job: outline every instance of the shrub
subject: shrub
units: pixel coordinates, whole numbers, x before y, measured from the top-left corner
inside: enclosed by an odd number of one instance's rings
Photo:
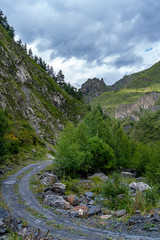
[[[110,179],[103,185],[103,196],[106,197],[107,197],[107,201],[105,201],[105,203],[107,206],[108,207],[115,210],[124,208],[127,210],[129,210],[131,203],[131,198],[129,194],[129,187],[123,182],[122,181],[120,175],[116,173],[114,173]]]
[[[8,144],[6,139],[5,136],[8,131],[8,120],[6,116],[4,111],[0,109],[0,163],[2,163],[6,160],[7,156],[9,153]]]
[[[90,152],[90,158],[88,161],[88,163],[92,172],[100,170],[106,172],[108,171],[106,170],[112,170],[115,168],[116,162],[116,158],[114,153],[111,147],[107,144],[100,138],[96,136],[91,138],[90,138],[88,142],[88,152]]]

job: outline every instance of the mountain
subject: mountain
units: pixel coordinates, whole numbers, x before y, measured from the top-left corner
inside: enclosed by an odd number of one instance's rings
[[[83,101],[86,105],[87,104],[93,101],[94,98],[99,96],[100,95],[104,92],[107,91],[107,86],[104,81],[103,79],[93,78],[94,79],[89,79],[83,84],[82,85],[80,90],[82,93],[83,97]]]
[[[0,107],[5,110],[13,117],[13,121],[22,120],[28,121],[40,137],[54,144],[58,135],[60,130],[62,130],[66,122],[69,121],[77,122],[84,116],[87,111],[84,105],[80,102],[68,94],[56,84],[56,82],[38,65],[26,53],[8,34],[0,24]]]
[[[143,71],[126,76],[121,79],[111,86],[107,86],[107,91],[102,94],[96,98],[91,102],[91,106],[95,106],[98,104],[100,104],[104,111],[109,114],[118,118],[122,119],[128,117],[137,121],[140,118],[142,110],[146,110],[150,109],[153,112],[157,110],[160,106],[158,102],[160,97],[160,61],[148,69]]]

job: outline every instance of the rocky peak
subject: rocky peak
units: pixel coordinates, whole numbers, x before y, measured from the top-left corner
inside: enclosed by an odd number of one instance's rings
[[[94,79],[89,79],[83,84],[82,85],[81,90],[83,95],[83,99],[84,103],[88,104],[89,103],[96,97],[97,97],[107,90],[107,86],[104,81],[103,78],[99,79],[100,78],[92,78]]]

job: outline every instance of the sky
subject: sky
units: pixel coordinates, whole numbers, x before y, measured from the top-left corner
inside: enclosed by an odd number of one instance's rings
[[[78,88],[89,78],[103,78],[106,84],[110,85],[120,79],[125,75],[140,71],[148,68],[160,60],[160,33],[159,29],[160,23],[160,0],[0,0],[0,8],[7,17],[9,24],[14,27],[16,35],[16,39],[21,39],[23,43],[27,44],[28,48],[32,47],[33,53],[45,60],[49,65],[53,67],[56,75],[61,68],[65,76],[65,80]]]

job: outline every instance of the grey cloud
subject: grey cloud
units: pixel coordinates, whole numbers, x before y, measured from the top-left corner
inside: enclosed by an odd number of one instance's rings
[[[130,66],[134,65],[141,64],[143,63],[143,59],[141,57],[134,54],[130,55],[130,53],[126,54],[128,53],[125,53],[123,54],[119,57],[118,58],[115,62],[116,63],[114,63],[117,68],[123,67],[126,66]]]
[[[154,42],[160,40],[159,27],[159,20],[160,4],[159,0],[131,0],[114,0],[110,1],[102,0],[56,0],[54,1],[50,0],[46,1],[38,0],[33,1],[31,0],[1,0],[1,7],[7,15],[8,18],[24,42],[30,43],[37,39],[42,39],[38,47],[41,51],[49,49],[54,49],[51,58],[58,56],[64,57],[66,59],[73,57],[85,59],[89,62],[92,61],[96,61],[100,64],[103,63],[103,59],[108,56],[112,56],[116,54],[122,56],[114,63],[119,67],[125,65],[131,65],[142,60],[138,57],[133,55],[134,49],[141,41],[149,41]]]

